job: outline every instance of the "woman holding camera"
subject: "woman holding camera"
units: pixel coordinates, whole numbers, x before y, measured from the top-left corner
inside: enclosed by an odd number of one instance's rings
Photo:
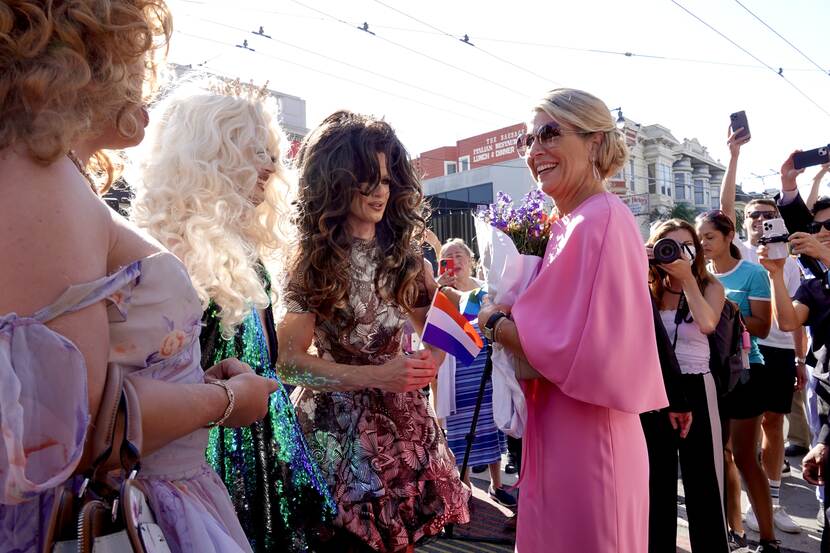
[[[647,261],[640,233],[630,210],[616,196],[605,191],[604,180],[624,165],[628,149],[606,105],[599,98],[578,89],[557,89],[548,93],[535,107],[531,130],[519,138],[517,145],[542,191],[554,199],[561,217],[555,221],[539,275],[511,307],[484,303],[478,320],[488,338],[501,344],[517,358],[517,371],[527,402],[527,420],[523,442],[522,469],[516,549],[519,553],[546,551],[592,553],[641,553],[647,550],[648,520],[648,454],[638,414],[668,405],[661,375],[653,324],[643,328],[643,322],[654,319],[647,283]]]
[[[745,541],[741,516],[739,471],[744,480],[749,497],[760,528],[761,553],[775,552],[779,550],[775,537],[769,482],[756,453],[756,444],[760,441],[761,415],[766,411],[762,386],[764,382],[764,360],[756,341],[767,336],[771,327],[770,286],[762,266],[742,260],[739,248],[734,244],[735,228],[733,220],[721,210],[712,210],[697,217],[697,231],[706,259],[710,261],[709,269],[725,288],[727,298],[738,305],[750,336],[749,361],[750,365],[749,378],[738,383],[722,400],[724,417],[730,421],[725,433],[729,436],[725,458],[727,473],[727,516],[733,541],[743,546]]]
[[[662,412],[644,414],[641,418],[649,450],[650,468],[650,504],[649,553],[673,551],[676,546],[676,489],[678,453],[683,477],[692,551],[728,553],[729,549],[725,514],[722,498],[724,486],[722,432],[715,381],[710,371],[710,349],[707,335],[715,331],[725,300],[724,287],[707,271],[701,245],[692,225],[679,219],[672,219],[658,224],[647,241],[647,250],[650,260],[649,286],[672,345],[681,371],[680,382],[691,411],[693,424],[684,426],[680,413]]]

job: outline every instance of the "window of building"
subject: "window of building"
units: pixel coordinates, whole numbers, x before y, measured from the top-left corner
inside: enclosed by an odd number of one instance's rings
[[[657,183],[656,164],[648,164],[647,168],[647,172],[648,186],[649,193],[657,193]]]
[[[459,172],[468,171],[470,168],[470,156],[468,155],[469,156],[464,156],[458,159],[458,168]]]
[[[448,175],[457,173],[457,163],[453,161],[444,161],[444,165],[445,175]]]
[[[629,182],[629,187],[632,191],[636,191],[635,180],[635,166],[633,158],[629,158],[629,176],[628,174]]]
[[[686,196],[685,191],[687,175],[685,172],[677,172],[674,174],[675,194],[676,199],[681,200],[685,200]]]
[[[695,204],[703,206],[707,204],[704,203],[704,188],[705,188],[703,179],[694,179],[694,192]]]
[[[493,203],[493,185],[490,183],[474,186],[467,189],[469,194],[468,201],[469,203],[477,206],[480,205],[488,205]]]
[[[711,185],[711,208],[720,208],[720,185]]]
[[[672,170],[671,166],[666,163],[657,163],[657,170],[658,172],[657,177],[660,182],[660,186],[663,194],[668,196],[672,196],[672,192],[671,190],[673,186]]]

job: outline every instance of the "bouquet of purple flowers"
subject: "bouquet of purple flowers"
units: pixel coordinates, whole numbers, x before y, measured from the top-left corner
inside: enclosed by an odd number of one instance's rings
[[[502,191],[497,192],[496,203],[479,207],[476,218],[502,232],[510,238],[519,253],[526,255],[543,256],[546,249],[550,232],[551,218],[546,212],[543,193],[535,188],[525,195],[520,206],[516,208],[511,197]]]
[[[548,242],[552,220],[547,214],[542,193],[536,189],[525,195],[520,206],[516,209],[510,196],[500,191],[494,204],[479,210],[475,217],[477,239],[487,292],[494,303],[513,305],[517,298],[534,280],[539,270]],[[515,377],[514,365],[521,362],[515,358],[499,344],[494,344],[492,356],[493,404],[494,421],[503,432],[514,437],[522,437],[526,418],[526,406],[523,392]]]

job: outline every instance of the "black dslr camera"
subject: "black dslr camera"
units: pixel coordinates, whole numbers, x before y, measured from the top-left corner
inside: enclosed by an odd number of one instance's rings
[[[655,242],[652,247],[653,257],[649,259],[649,263],[653,265],[672,263],[681,257],[681,245],[676,240],[669,238],[663,238]]]

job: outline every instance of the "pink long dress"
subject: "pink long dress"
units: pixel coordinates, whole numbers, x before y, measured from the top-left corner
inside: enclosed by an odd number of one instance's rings
[[[518,300],[512,311],[527,359],[544,378],[525,382],[528,418],[524,437],[516,549],[517,553],[646,553],[648,548],[648,456],[638,414],[667,406],[657,353],[647,281],[647,262],[643,242],[631,212],[614,194],[604,193],[592,196],[554,226],[539,276]]]

